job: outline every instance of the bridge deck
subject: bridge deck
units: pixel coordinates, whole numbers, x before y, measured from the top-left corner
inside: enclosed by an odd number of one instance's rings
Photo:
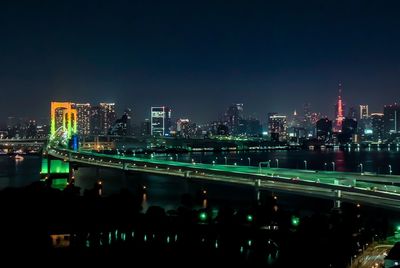
[[[374,175],[329,171],[323,171],[303,170],[247,166],[225,165],[198,163],[192,163],[164,160],[153,158],[145,158],[103,154],[88,152],[75,152],[66,150],[54,149],[50,149],[49,153],[56,157],[62,158],[67,161],[84,163],[90,165],[129,170],[195,178],[207,180],[215,180],[223,182],[244,184],[272,189],[277,188],[294,192],[302,192],[303,194],[320,196],[328,198],[340,198],[346,200],[360,201],[399,209],[400,191],[398,184],[400,181],[400,176]],[[339,189],[341,194],[337,196]]]

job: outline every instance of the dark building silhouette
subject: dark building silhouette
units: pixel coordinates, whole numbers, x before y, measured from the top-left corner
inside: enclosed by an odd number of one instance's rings
[[[128,132],[127,133],[127,129],[128,121],[130,121],[129,117],[127,113],[126,113],[119,119],[117,119],[113,126],[110,129],[108,134],[111,135],[126,136]]]
[[[358,113],[356,108],[354,107],[350,107],[349,109],[347,118],[353,119],[356,120],[358,119]]]
[[[141,122],[140,131],[141,136],[150,136],[151,134],[151,124],[150,119],[145,119],[145,121]]]
[[[384,125],[384,137],[387,139],[400,133],[400,105],[398,104],[394,104],[392,105],[385,105],[384,108],[384,119],[383,117]]]
[[[132,117],[133,116],[132,111],[132,109],[128,108],[126,108],[124,112],[124,116],[125,115],[127,116],[126,125],[126,135],[133,135]]]
[[[328,142],[332,140],[332,121],[327,118],[323,118],[323,119],[318,120],[316,124],[317,139],[326,142]]]
[[[339,142],[344,143],[352,142],[353,134],[354,136],[357,132],[357,121],[351,118],[345,118],[342,123],[342,131],[339,136]]]
[[[376,142],[383,140],[384,136],[384,115],[381,113],[372,113],[370,116],[372,129],[372,133],[373,141],[378,141]]]
[[[254,118],[249,118],[247,119],[241,119],[239,120],[239,124],[237,134],[247,136],[258,136],[262,134],[262,126],[259,120]]]
[[[90,112],[90,134],[93,135],[99,135],[103,134],[102,131],[102,123],[101,108],[98,106],[92,106]]]
[[[243,104],[231,104],[233,105],[229,106],[225,114],[225,120],[229,129],[229,133],[232,135],[236,135],[239,134],[240,130],[239,125],[241,120],[243,116]]]

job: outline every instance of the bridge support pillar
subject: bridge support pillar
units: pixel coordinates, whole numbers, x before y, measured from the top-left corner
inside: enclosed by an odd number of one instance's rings
[[[68,183],[69,183],[73,184],[75,179],[74,172],[74,168],[71,162],[69,164],[69,170]]]
[[[185,187],[185,193],[190,193],[190,173],[189,171],[185,171],[184,173]]]
[[[51,170],[51,159],[47,154],[47,176],[48,180],[50,178]]]
[[[341,208],[341,197],[342,195],[341,190],[336,190],[334,191],[335,195],[334,205],[333,209],[338,210],[342,209]]]
[[[127,174],[128,170],[127,167],[128,163],[124,162],[122,162],[122,188],[127,188],[128,184],[127,186]]]
[[[261,179],[257,179],[256,181],[255,179],[255,197],[258,205],[262,204],[261,203],[261,192],[260,188],[261,184]]]

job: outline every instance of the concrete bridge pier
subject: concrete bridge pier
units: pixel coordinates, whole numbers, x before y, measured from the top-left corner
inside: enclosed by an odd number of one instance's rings
[[[47,176],[48,180],[50,178],[51,170],[51,159],[48,155],[46,156],[47,162]]]
[[[71,163],[70,161],[69,166],[69,172],[68,179],[68,183],[73,184],[74,184],[75,179],[74,172],[74,167]]]
[[[128,163],[124,162],[122,164],[122,188],[127,188],[128,184],[127,186],[127,172],[128,174],[127,164]]]
[[[262,204],[261,203],[261,192],[260,188],[261,184],[261,179],[256,179],[255,182],[255,197],[258,205]]]
[[[341,208],[341,199],[342,195],[341,190],[334,190],[334,195],[335,199],[334,201],[334,205],[333,209],[336,210],[340,210]]]
[[[185,171],[184,175],[185,185],[185,193],[190,193],[190,171]]]

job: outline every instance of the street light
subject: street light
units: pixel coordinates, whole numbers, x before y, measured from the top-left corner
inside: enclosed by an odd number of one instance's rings
[[[324,166],[325,172],[327,169],[327,163],[325,161]]]
[[[212,161],[213,167],[215,165],[215,161],[214,160]]]
[[[250,167],[251,163],[251,159],[252,158],[248,157],[248,164]]]
[[[392,166],[390,165],[388,165],[389,169],[389,173],[391,176],[392,172]]]
[[[276,160],[276,165],[278,169],[279,167],[279,159],[274,159]]]
[[[227,165],[227,157],[226,156],[224,157],[225,161],[225,165]]]
[[[307,171],[307,160],[304,160],[305,171],[306,169]]]
[[[335,162],[332,162],[333,171],[335,171]]]
[[[363,165],[364,164],[360,163],[360,172],[363,173]]]
[[[271,166],[271,160],[268,160],[268,168],[272,167]]]

